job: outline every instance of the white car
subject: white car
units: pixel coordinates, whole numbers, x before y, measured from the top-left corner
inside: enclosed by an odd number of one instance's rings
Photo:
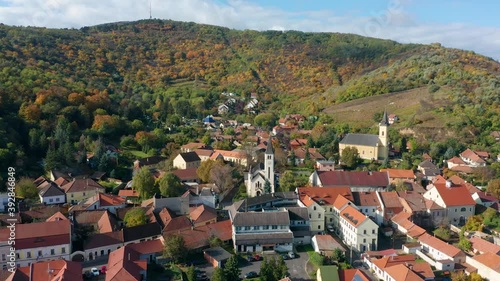
[[[332,225],[328,225],[327,228],[327,229],[329,232],[333,232],[334,230],[333,226]]]
[[[288,256],[290,259],[294,259],[295,257],[295,256],[294,252],[288,252]]]
[[[90,272],[91,272],[92,276],[98,276],[100,275],[100,271],[96,268],[92,268]]]

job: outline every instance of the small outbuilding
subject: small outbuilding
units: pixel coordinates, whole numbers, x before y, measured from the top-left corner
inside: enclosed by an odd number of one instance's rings
[[[223,267],[225,263],[232,255],[232,254],[228,252],[221,247],[213,247],[215,248],[210,248],[203,251],[204,255],[204,258],[215,268],[219,267]]]

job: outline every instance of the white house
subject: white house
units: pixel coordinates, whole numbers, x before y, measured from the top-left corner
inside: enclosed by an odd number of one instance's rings
[[[178,169],[182,169],[197,168],[201,165],[201,160],[197,153],[193,151],[189,152],[187,152],[181,153],[174,158],[173,163],[173,167]]]
[[[341,210],[339,223],[340,227],[340,235],[345,243],[357,251],[362,252],[370,250],[377,250],[378,230],[378,225],[369,218],[361,213],[361,212],[352,206],[348,206]]]
[[[97,194],[90,198],[83,204],[86,210],[95,210],[104,209],[116,215],[116,210],[122,208],[126,207],[127,204],[125,199],[119,196],[110,194],[101,193],[97,193]]]
[[[469,264],[477,269],[477,273],[482,277],[492,281],[495,280],[500,280],[500,256],[492,253],[483,254],[471,257],[466,257],[466,263]]]
[[[48,181],[38,187],[39,193],[40,202],[47,205],[54,204],[62,204],[66,203],[66,193],[53,182],[48,182]]]
[[[315,235],[312,239],[312,245],[314,249],[314,251],[322,255],[329,256],[331,256],[335,249],[341,250],[345,255],[346,249],[342,247],[342,245],[335,240],[331,235]]]
[[[450,181],[446,181],[439,177],[437,181],[427,187],[427,192],[424,193],[424,198],[434,201],[436,204],[445,209],[445,217],[447,217],[450,224],[461,226],[465,224],[467,218],[475,214],[475,207],[476,203],[467,189],[464,185],[460,185],[454,184]]]
[[[429,234],[425,233],[418,238],[418,241],[421,245],[421,250],[416,251],[417,255],[433,266],[440,270],[453,270],[456,263],[464,263],[466,256],[464,252],[457,248]]]

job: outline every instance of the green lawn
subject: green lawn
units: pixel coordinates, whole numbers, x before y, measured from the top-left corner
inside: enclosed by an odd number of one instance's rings
[[[296,247],[297,252],[302,253],[306,252],[309,257],[309,260],[307,266],[307,270],[310,277],[315,279],[316,277],[317,270],[319,266],[323,265],[324,261],[324,257],[315,252],[312,246],[313,245],[301,245]]]
[[[138,158],[144,158],[153,156],[151,155],[150,155],[139,150],[126,150],[123,152],[127,153],[127,152],[131,154],[135,157]]]

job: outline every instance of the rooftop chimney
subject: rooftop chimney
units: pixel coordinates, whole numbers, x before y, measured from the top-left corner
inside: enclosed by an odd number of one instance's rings
[[[451,188],[452,184],[452,182],[448,180],[446,182],[446,186],[447,188]]]

